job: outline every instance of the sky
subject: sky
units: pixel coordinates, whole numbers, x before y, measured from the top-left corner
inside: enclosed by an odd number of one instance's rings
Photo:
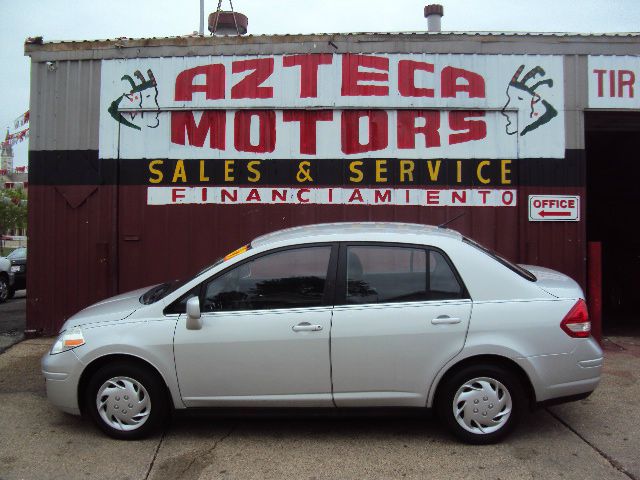
[[[0,0],[3,21],[0,30],[0,64],[4,66],[0,81],[0,91],[4,92],[0,105],[0,128],[13,130],[13,120],[28,109],[30,64],[29,58],[24,56],[24,40],[30,36],[43,36],[44,41],[98,39],[121,37],[139,38],[184,35],[199,30],[199,0],[31,0]],[[595,33],[640,31],[640,0],[439,0],[444,7],[442,31],[506,31]],[[412,0],[235,0],[233,7],[249,17],[249,34],[424,31],[428,27],[422,11],[426,4],[435,2]],[[28,141],[14,147],[15,166],[27,165]],[[218,1],[205,0],[205,14],[215,11]],[[223,0],[222,7],[228,9],[230,0]]]

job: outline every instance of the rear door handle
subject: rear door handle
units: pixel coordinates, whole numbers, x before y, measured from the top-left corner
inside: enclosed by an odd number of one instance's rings
[[[457,324],[461,322],[461,319],[456,317],[451,317],[447,315],[441,315],[431,320],[431,323],[435,325],[450,324]]]
[[[308,322],[302,322],[298,324],[293,326],[292,329],[295,332],[301,332],[308,331],[306,332],[315,331],[320,331],[324,328],[320,325],[315,324],[311,324]]]

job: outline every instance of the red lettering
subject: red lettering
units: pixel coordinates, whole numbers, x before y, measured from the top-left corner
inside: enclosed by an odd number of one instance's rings
[[[199,123],[196,125],[193,111],[171,111],[171,142],[175,144],[185,145],[188,138],[188,145],[202,147],[208,135],[210,148],[224,150],[225,146],[226,112],[218,110],[208,110],[203,112]]]
[[[254,189],[251,189],[246,199],[247,202],[256,201],[260,202],[261,200],[260,194],[256,188],[252,188]]]
[[[434,65],[429,63],[409,60],[400,60],[398,64],[398,89],[401,96],[408,97],[434,97],[434,89],[430,88],[419,88],[415,86],[415,75],[416,71],[422,71],[430,73],[434,73]]]
[[[487,203],[487,195],[490,194],[490,190],[478,190],[478,192],[482,197],[482,203],[485,204]]]
[[[569,201],[568,199],[568,208],[575,208],[575,201],[574,199],[570,199]]]
[[[269,153],[275,151],[276,139],[276,130],[275,111],[271,110],[240,110],[235,113],[234,126],[234,143],[236,150],[244,152]],[[259,122],[259,141],[257,145],[252,145],[250,139],[250,129],[251,123],[254,118]]]
[[[329,121],[333,120],[333,110],[285,110],[283,113],[283,122],[300,122],[299,130],[300,140],[300,153],[307,154],[316,154],[317,140],[317,121]]]
[[[172,203],[176,203],[178,199],[182,199],[186,198],[184,193],[186,189],[184,188],[172,188]]]
[[[510,205],[512,204],[514,200],[514,196],[512,191],[502,191],[502,200],[504,205]]]
[[[344,54],[342,57],[342,87],[341,92],[342,96],[386,96],[390,93],[387,85],[363,85],[358,82],[388,82],[389,58],[366,55]],[[384,71],[384,73],[378,72],[363,72],[359,70],[361,66],[367,68]]]
[[[439,132],[440,124],[440,112],[428,110],[397,110],[397,136],[398,148],[403,149],[415,149],[416,141],[416,135],[421,133],[424,137],[425,147],[438,147],[441,145]],[[422,126],[416,126],[416,119],[423,119],[426,123]]]
[[[234,188],[231,193],[227,190],[223,188],[222,190],[221,188],[221,200],[223,204],[227,199],[233,202],[237,202],[238,198],[238,190]]]
[[[273,98],[273,87],[262,87],[262,83],[272,75],[274,70],[274,57],[261,58],[246,60],[234,61],[232,65],[232,71],[234,74],[244,72],[250,70],[254,70],[231,88],[231,99],[252,98],[252,99],[261,98]]]
[[[287,191],[288,190],[284,189],[280,193],[279,191],[274,189],[273,191],[272,189],[272,201],[275,202],[276,200],[285,201],[287,200]]]
[[[618,73],[618,97],[622,97],[625,96],[623,92],[624,91],[624,87],[628,87],[628,98],[634,98],[634,91],[635,75],[633,71],[627,70],[619,70]]]
[[[349,199],[348,198],[348,203],[350,203],[357,200],[358,202],[363,203],[364,203],[364,201],[361,193],[359,189],[354,189]]]
[[[448,115],[449,127],[453,130],[461,133],[453,133],[449,135],[449,144],[452,145],[486,138],[487,128],[484,120],[468,120],[468,117],[485,117],[485,111],[449,111]]]
[[[468,98],[485,98],[485,83],[483,77],[476,73],[463,69],[448,66],[444,68],[441,73],[441,96],[444,98],[453,98],[457,97],[458,92],[468,92]],[[458,84],[458,79],[466,80],[466,84]]]
[[[464,190],[460,192],[453,190],[452,193],[452,204],[455,204],[457,200],[460,203],[466,204],[467,200],[467,192]]]
[[[309,189],[305,188],[303,189],[299,189],[297,193],[297,198],[300,203],[309,203],[309,199],[302,196],[303,193],[307,193],[307,195],[310,191]]]
[[[609,83],[610,97],[614,97],[615,95],[615,71],[610,69],[609,74]]]
[[[533,202],[534,209],[535,208],[540,208],[541,206],[541,201],[539,199],[535,199]]]
[[[301,66],[300,87],[300,98],[317,98],[317,93],[318,75],[319,65],[331,65],[333,60],[333,55],[329,54],[309,54],[305,55],[299,55],[285,56],[283,59],[283,67]]]
[[[342,111],[341,128],[342,153],[351,154],[381,150],[387,147],[388,143],[388,120],[386,111],[382,110],[346,110]],[[359,120],[363,117],[368,117],[369,123],[369,137],[366,144],[361,144],[359,138]]]
[[[438,205],[439,203],[439,196],[440,192],[437,190],[427,190],[426,193],[426,201],[427,205]]]
[[[384,193],[378,190],[374,190],[374,199],[375,203],[384,202],[390,203],[391,201],[391,190],[384,190]]]
[[[597,93],[598,97],[603,97],[604,93],[603,94],[604,86],[604,76],[606,72],[606,70],[600,69],[594,69],[593,71],[597,76]]]
[[[202,202],[206,202],[208,198],[208,190],[207,188],[203,188],[201,192],[201,198]]]
[[[225,99],[225,67],[221,64],[210,64],[212,65],[199,66],[183,71],[177,76],[175,84],[175,101],[192,101],[193,93],[200,92],[204,93],[207,100]],[[204,75],[204,84],[193,84],[194,78],[199,75]]]

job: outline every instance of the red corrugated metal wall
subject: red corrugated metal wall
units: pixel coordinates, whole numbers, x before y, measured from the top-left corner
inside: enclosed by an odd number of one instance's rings
[[[528,222],[527,217],[527,199],[529,194],[575,194],[584,196],[584,188],[546,187],[520,187],[518,197],[518,206],[514,208],[474,207],[461,208],[443,207],[271,205],[210,206],[206,205],[147,206],[145,186],[57,186],[35,185],[30,188],[29,295],[27,303],[28,330],[53,335],[65,319],[86,306],[112,295],[170,279],[188,276],[227,252],[259,235],[282,228],[313,223],[348,221],[396,221],[437,225],[465,211],[465,215],[449,226],[518,262],[543,265],[567,273],[584,286],[586,279],[584,222]]]
[[[115,205],[117,186],[89,186],[67,185],[63,186],[31,185],[29,189],[29,203],[28,222],[29,226],[27,291],[27,333],[42,333],[48,335],[56,333],[65,319],[82,308],[116,293],[116,279],[115,260],[116,232],[114,227],[117,216]]]

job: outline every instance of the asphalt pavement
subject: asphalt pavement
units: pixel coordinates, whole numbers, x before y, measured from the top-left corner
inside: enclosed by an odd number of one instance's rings
[[[541,410],[526,416],[514,434],[501,444],[483,447],[463,445],[454,440],[436,421],[412,417],[316,418],[245,418],[179,417],[161,434],[143,441],[128,442],[112,440],[101,433],[88,421],[59,412],[47,402],[39,361],[51,344],[52,339],[30,339],[14,345],[0,357],[0,479],[154,479],[269,479],[290,478],[321,479],[519,479],[640,479],[640,403],[640,340],[633,337],[613,337],[606,341],[606,359],[602,383],[592,396],[582,401]]]
[[[25,322],[26,294],[26,290],[21,290],[16,292],[14,298],[0,304],[0,353],[4,352],[10,346],[20,341],[24,338]]]

